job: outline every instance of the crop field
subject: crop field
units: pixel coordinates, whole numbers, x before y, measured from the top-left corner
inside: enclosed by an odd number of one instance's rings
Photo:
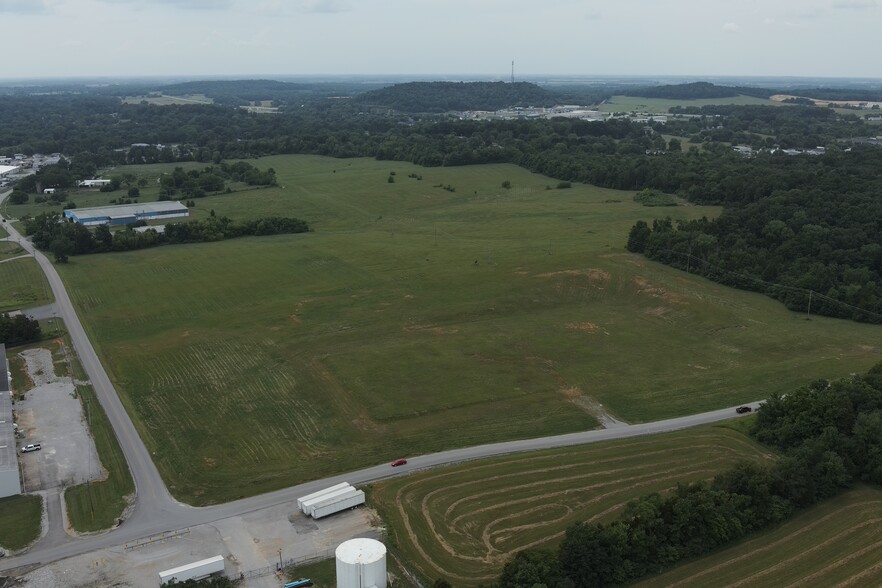
[[[94,342],[173,494],[185,502],[204,504],[250,495],[393,458],[475,444],[592,429],[601,409],[629,422],[655,420],[754,400],[817,379],[864,371],[881,359],[880,327],[794,314],[762,295],[733,290],[624,252],[627,232],[635,221],[665,215],[688,219],[718,213],[714,207],[643,208],[632,201],[633,194],[580,185],[556,191],[554,180],[508,165],[428,169],[400,163],[280,155],[255,162],[277,170],[280,187],[199,198],[193,215],[219,214],[241,219],[281,214],[308,219],[315,232],[78,257],[59,269]]]
[[[679,100],[625,96],[614,96],[599,107],[602,112],[644,112],[667,113],[670,108],[677,106],[685,107],[690,106],[699,107],[711,105],[780,105],[781,103],[761,98],[740,95],[733,97],[710,99]]]
[[[20,259],[12,259],[0,264],[0,312],[49,304],[53,299],[48,285],[36,261],[32,258],[24,258]],[[4,258],[0,253],[0,259]]]
[[[777,588],[835,588],[875,586],[882,585],[882,490],[861,486],[806,511],[773,530],[679,567],[636,585],[642,588],[667,587],[701,587],[711,585],[720,588],[733,588],[741,586]]]
[[[567,527],[579,521],[609,521],[616,518],[627,502],[642,495],[671,489],[678,483],[708,479],[740,460],[761,461],[772,459],[768,452],[737,431],[721,427],[710,427],[668,434],[473,462],[374,484],[370,496],[372,504],[382,512],[397,546],[426,581],[445,576],[455,586],[490,585],[512,553],[527,548],[555,546],[563,536]]]

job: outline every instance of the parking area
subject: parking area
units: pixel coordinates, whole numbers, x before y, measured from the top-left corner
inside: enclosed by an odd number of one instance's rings
[[[81,402],[75,395],[75,385],[71,378],[57,375],[52,353],[47,349],[30,349],[20,354],[25,360],[34,387],[25,393],[24,399],[16,402],[15,412],[19,429],[22,433],[18,440],[19,448],[29,444],[40,444],[41,450],[25,453],[19,451],[24,490],[30,492],[72,485],[103,477],[101,465],[93,442],[90,436]]]

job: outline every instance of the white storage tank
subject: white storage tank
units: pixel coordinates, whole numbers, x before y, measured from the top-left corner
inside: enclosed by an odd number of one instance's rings
[[[387,584],[386,565],[386,548],[381,542],[367,538],[359,538],[347,541],[338,546],[336,550],[336,570],[337,588],[386,588]]]

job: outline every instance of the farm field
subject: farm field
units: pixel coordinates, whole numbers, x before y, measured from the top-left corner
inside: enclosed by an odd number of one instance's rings
[[[551,548],[559,542],[568,526],[581,521],[607,522],[615,519],[628,501],[649,493],[670,490],[678,483],[708,479],[740,460],[761,462],[772,459],[767,450],[740,433],[725,427],[709,427],[668,434],[473,462],[374,484],[370,496],[372,506],[379,509],[390,529],[393,540],[408,562],[429,582],[442,576],[456,586],[491,585],[510,555],[525,548]]]
[[[882,586],[882,492],[877,488],[860,486],[800,514],[778,528],[674,569],[636,585],[642,588],[715,586],[720,588],[741,586],[779,588],[812,588]]]
[[[428,169],[400,163],[280,155],[258,160],[255,165],[277,169],[280,187],[199,198],[194,214],[216,213],[238,219],[283,214],[308,219],[315,232],[79,257],[59,269],[87,328],[172,493],[182,501],[199,504],[224,501],[391,459],[461,446],[595,428],[599,407],[628,422],[647,421],[733,405],[825,377],[832,378],[866,370],[882,358],[880,327],[821,318],[807,319],[760,295],[733,290],[624,252],[628,230],[635,221],[665,215],[688,219],[718,213],[708,207],[643,208],[632,201],[633,194],[577,185],[567,190],[547,190],[557,182],[510,165]]]
[[[52,302],[53,298],[47,282],[34,258],[12,259],[0,264],[0,312],[43,305]],[[0,259],[4,258],[0,254]]]
[[[613,96],[598,108],[603,112],[644,112],[667,113],[670,108],[677,106],[690,106],[699,107],[713,105],[780,105],[781,103],[765,99],[742,95],[734,97],[711,99],[678,100],[627,96]]]
[[[13,551],[19,550],[29,545],[39,537],[41,529],[41,520],[43,509],[43,499],[37,495],[17,495],[0,499],[0,546]]]

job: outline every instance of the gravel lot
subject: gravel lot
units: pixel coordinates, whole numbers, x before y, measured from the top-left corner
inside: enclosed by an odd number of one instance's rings
[[[75,396],[75,387],[72,378],[57,376],[51,352],[46,349],[33,349],[22,352],[35,387],[25,393],[25,399],[17,402],[15,406],[19,427],[24,430],[25,435],[19,442],[20,446],[31,443],[42,443],[42,450],[20,455],[26,491],[44,490],[81,483],[93,479],[101,479],[104,474],[93,442],[89,434],[81,403]]]

